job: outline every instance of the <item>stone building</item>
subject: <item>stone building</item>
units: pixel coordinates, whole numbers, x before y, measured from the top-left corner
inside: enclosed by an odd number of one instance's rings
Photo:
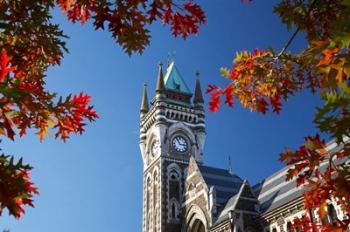
[[[291,231],[291,221],[295,218],[307,213],[314,220],[319,220],[314,212],[304,212],[302,205],[302,189],[296,187],[295,181],[285,182],[287,167],[275,173],[252,187],[247,181],[225,169],[206,166],[202,162],[206,133],[204,103],[200,83],[197,78],[193,95],[173,61],[168,66],[163,77],[162,65],[159,66],[155,95],[149,103],[146,86],[145,86],[142,100],[140,118],[140,148],[144,166],[143,175],[143,232],[224,232],[233,231],[237,232],[260,231],[278,232]],[[329,216],[323,220],[335,220],[343,217],[342,213],[335,205],[330,202],[328,210]],[[328,149],[340,149],[331,142]]]

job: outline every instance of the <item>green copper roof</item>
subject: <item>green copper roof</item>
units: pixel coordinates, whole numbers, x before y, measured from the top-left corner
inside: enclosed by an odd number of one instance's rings
[[[168,89],[174,90],[180,92],[191,94],[190,90],[189,89],[183,79],[181,75],[175,65],[172,61],[167,69],[165,76],[165,87]]]

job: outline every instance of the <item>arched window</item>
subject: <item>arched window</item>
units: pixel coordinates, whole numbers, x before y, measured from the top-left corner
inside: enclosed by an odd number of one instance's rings
[[[180,201],[181,196],[180,183],[181,178],[180,171],[175,168],[174,169],[168,170],[168,181],[169,199],[174,198]]]
[[[154,232],[155,232],[157,227],[158,209],[157,211],[158,203],[157,205],[158,201],[158,174],[156,169],[153,174],[153,209],[154,214],[153,217],[153,228]]]
[[[167,188],[168,202],[168,216],[169,222],[176,220],[177,221],[179,220],[180,204],[182,197],[181,182],[182,178],[181,171],[180,167],[175,163],[171,164],[167,167],[167,180],[168,184]]]
[[[273,227],[272,232],[277,232],[277,230],[278,229],[274,228]]]
[[[150,227],[151,226],[149,222],[150,222],[150,203],[151,185],[151,181],[149,177],[148,176],[146,183],[146,207],[145,211],[146,225],[145,225],[148,232]]]
[[[316,222],[316,218],[314,212],[314,210],[313,209],[309,209],[309,213],[310,221],[313,222],[311,223]]]
[[[155,208],[157,204],[158,190],[158,175],[156,170],[153,175],[153,179],[154,183],[153,186],[153,207]]]
[[[179,205],[178,201],[174,198],[173,197],[170,201],[169,206],[170,204],[168,215],[169,215],[169,219],[177,221],[178,219],[179,221]]]
[[[324,225],[329,223],[333,223],[331,224],[335,225],[337,221],[337,214],[333,205],[331,204],[330,203],[327,207],[327,215],[322,218],[322,224]]]
[[[337,214],[335,209],[333,205],[334,204],[329,204],[327,208],[329,220],[333,225],[336,225],[337,219]]]
[[[151,182],[150,178],[147,178],[146,187],[146,213],[148,213],[150,209],[150,198],[151,186]]]
[[[171,216],[174,220],[176,217],[176,205],[174,201],[171,206]]]

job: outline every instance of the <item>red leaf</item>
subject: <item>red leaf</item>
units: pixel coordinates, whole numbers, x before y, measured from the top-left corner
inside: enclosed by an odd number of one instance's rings
[[[266,114],[267,110],[268,112],[267,105],[268,105],[264,98],[260,97],[262,98],[258,98],[257,105],[257,111],[263,114]]]
[[[208,85],[208,87],[206,91],[206,93],[210,93],[214,91],[215,90],[219,89],[217,86],[213,85]]]
[[[234,101],[233,97],[234,91],[232,85],[227,85],[223,93],[225,96],[225,102],[229,107],[233,107]]]
[[[218,111],[219,108],[221,103],[220,101],[221,89],[218,89],[218,88],[212,92],[210,98],[209,104],[209,108],[210,112],[214,112]]]
[[[277,95],[271,98],[270,99],[271,105],[273,109],[273,112],[277,114],[279,114],[281,110],[281,100],[279,96]]]
[[[8,56],[6,50],[3,49],[1,53],[0,60],[0,82],[3,82],[6,76],[11,72],[15,71],[16,70],[16,66],[8,67],[10,62],[12,59],[12,57]]]

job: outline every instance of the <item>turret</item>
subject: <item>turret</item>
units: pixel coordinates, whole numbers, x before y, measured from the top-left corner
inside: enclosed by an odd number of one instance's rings
[[[157,79],[156,88],[156,93],[155,97],[158,99],[162,98],[163,97],[164,97],[165,88],[164,81],[163,72],[162,67],[163,65],[160,61],[159,66]]]
[[[149,110],[148,100],[147,91],[147,84],[144,84],[144,88],[143,93],[141,105],[140,112],[141,117],[143,117]]]
[[[196,75],[197,76],[195,88],[194,101],[194,103],[195,107],[199,107],[203,108],[203,105],[204,101],[202,93],[201,88],[199,77],[199,72],[197,72]]]

